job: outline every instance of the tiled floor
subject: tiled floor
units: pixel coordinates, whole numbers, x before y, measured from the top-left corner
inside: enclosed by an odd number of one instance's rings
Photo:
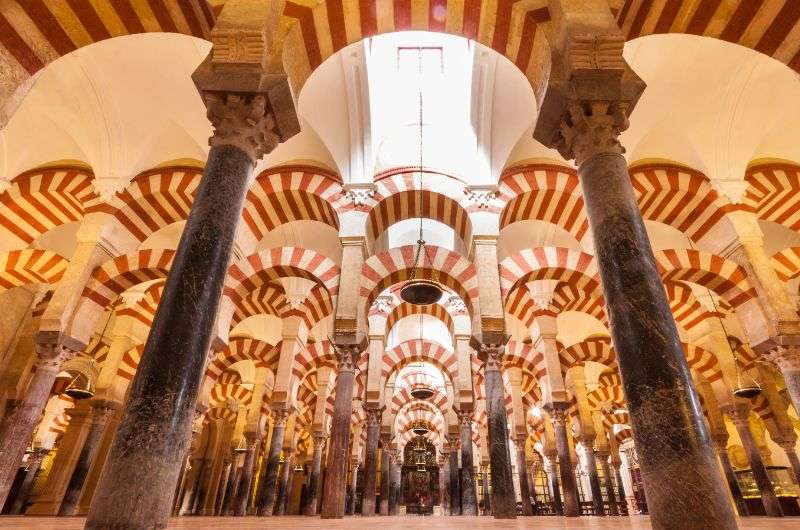
[[[323,520],[315,518],[289,516],[272,518],[250,517],[241,518],[227,517],[187,517],[171,519],[169,528],[182,529],[246,530],[265,529],[317,529],[338,528],[350,530],[366,529],[373,530],[409,530],[423,528],[427,530],[441,530],[453,528],[506,529],[645,530],[650,529],[648,518],[643,516],[602,518],[596,517],[584,517],[577,519],[550,517],[529,517],[508,521],[499,521],[486,517],[373,517],[369,518],[349,517],[342,520]],[[84,518],[0,517],[0,528],[20,530],[82,530]],[[740,520],[740,529],[747,530],[800,529],[800,517],[789,517],[781,519],[774,519],[763,517],[751,517]]]

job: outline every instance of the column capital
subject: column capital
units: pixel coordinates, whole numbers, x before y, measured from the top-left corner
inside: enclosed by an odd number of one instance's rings
[[[800,372],[800,348],[791,346],[782,346],[778,345],[768,351],[764,356],[765,358],[777,366],[781,373],[796,372]]]
[[[473,419],[473,411],[460,410],[456,412],[459,422],[460,426],[466,426],[471,427]]]
[[[485,370],[499,370],[502,368],[502,364],[505,354],[505,343],[499,344],[484,344],[473,337],[471,341],[472,347],[477,351],[479,359],[485,362],[486,366]]]
[[[36,363],[37,369],[54,370],[60,369],[63,364],[75,357],[78,353],[79,349],[74,349],[62,343],[55,343],[37,342],[36,347],[37,359]]]
[[[215,130],[209,140],[209,146],[214,147],[227,145],[237,147],[249,156],[253,164],[276,148],[282,139],[277,133],[275,117],[265,94],[256,93],[250,94],[227,92],[203,92],[202,96],[207,109],[207,117]]]
[[[344,371],[355,372],[358,359],[362,353],[367,349],[367,342],[362,336],[362,340],[358,342],[342,341],[337,341],[333,343],[334,350],[338,365],[338,372]]]
[[[318,432],[313,434],[312,435],[314,445],[314,449],[323,450],[328,439],[328,434]]]
[[[288,407],[285,406],[285,404],[271,404],[270,408],[273,420],[275,426],[285,426],[287,422],[290,411]]]
[[[380,426],[382,415],[383,409],[379,407],[365,407],[364,410],[366,418],[365,420],[368,427],[373,426]]]
[[[628,128],[629,124],[624,107],[620,103],[604,101],[583,101],[570,103],[568,110],[568,114],[560,125],[561,137],[560,142],[554,146],[566,159],[574,159],[578,167],[598,155],[609,154],[621,155],[626,151],[619,140],[619,135]]]
[[[545,407],[553,422],[555,424],[565,425],[566,420],[567,416],[567,411],[569,407],[569,403],[559,402],[554,402],[545,406]]]
[[[749,426],[749,416],[751,408],[750,403],[738,403],[726,406],[722,408],[724,412],[728,414],[732,421],[737,427],[742,426]]]

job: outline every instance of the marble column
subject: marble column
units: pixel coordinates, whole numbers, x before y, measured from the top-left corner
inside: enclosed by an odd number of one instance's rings
[[[598,452],[597,455],[599,456],[603,472],[604,482],[604,487],[608,498],[610,515],[615,516],[620,515],[617,503],[617,497],[614,488],[614,481],[611,472],[610,466],[608,461],[609,455],[608,453]]]
[[[392,435],[388,434],[381,434],[381,471],[380,496],[379,515],[388,516],[389,512],[389,498],[390,490],[389,483],[391,451],[389,445]]]
[[[349,457],[348,451],[351,423],[353,391],[355,375],[355,364],[360,353],[365,349],[365,345],[343,344],[336,344],[335,348],[338,362],[338,367],[335,388],[335,398],[328,452],[325,481],[323,487],[323,499],[321,513],[322,519],[335,518],[343,518],[345,509],[347,472]]]
[[[35,480],[44,458],[48,454],[50,449],[36,449],[29,455],[27,465],[25,476],[9,512],[12,515],[16,515],[23,514]]]
[[[137,372],[131,385],[126,407],[89,511],[86,526],[89,530],[111,528],[142,529],[165,526],[189,436],[193,412],[204,367],[243,203],[256,161],[276,147],[281,139],[275,132],[277,120],[266,97],[262,95],[209,92],[203,94],[213,128],[208,159],[174,258]]]
[[[783,449],[790,463],[793,473],[795,483],[800,484],[800,459],[799,459],[795,448],[796,444],[796,438],[781,441],[778,445]]]
[[[450,515],[451,511],[450,503],[451,505],[450,472],[450,460],[449,456],[450,450],[446,443],[445,443],[440,453],[439,464],[439,482],[440,502],[442,509],[442,515]]]
[[[306,506],[303,512],[306,515],[312,516],[317,514],[318,501],[320,490],[320,476],[322,455],[327,438],[326,434],[320,433],[313,434],[314,448],[308,487]]]
[[[605,512],[600,482],[598,474],[594,448],[594,444],[593,440],[586,440],[582,442],[585,449],[586,464],[587,464],[594,513],[597,516],[604,516]]]
[[[209,515],[222,515],[223,511],[223,504],[225,500],[230,480],[233,478],[233,461],[230,455],[225,455],[223,460],[221,472],[218,478],[216,486],[216,493],[214,503],[209,510]]]
[[[514,440],[516,449],[517,467],[519,488],[522,505],[522,513],[526,516],[532,516],[533,512],[532,508],[530,487],[527,474],[527,461],[525,453],[525,448],[526,438],[520,437]]]
[[[551,408],[549,412],[553,423],[556,446],[558,454],[558,465],[560,480],[563,490],[563,503],[564,515],[568,517],[576,517],[580,515],[580,510],[574,466],[571,457],[569,442],[567,437],[566,422],[566,403],[556,403]]]
[[[241,479],[242,466],[237,465],[238,453],[237,453],[232,462],[227,483],[225,488],[224,499],[220,509],[220,515],[233,515],[234,507],[236,503],[236,492]]]
[[[458,438],[448,438],[448,442],[450,446],[449,457],[449,470],[450,474],[449,479],[450,501],[450,515],[461,515],[460,482],[458,455],[459,449]]]
[[[256,456],[260,440],[257,433],[244,433],[246,446],[242,468],[235,496],[233,511],[234,516],[242,516],[246,515],[253,483],[253,478],[257,461]]]
[[[487,465],[481,465],[481,477],[483,493],[482,498],[484,506],[484,511],[483,515],[491,515],[491,499]]]
[[[74,515],[85,481],[97,452],[108,421],[119,404],[104,400],[94,400],[91,404],[91,425],[80,452],[66,489],[58,514],[60,516]]]
[[[777,366],[785,381],[787,392],[796,411],[800,414],[800,347],[787,347],[779,346],[771,350],[766,356],[771,361]]]
[[[629,104],[609,101],[625,92],[620,86],[636,76],[628,70],[629,76],[623,79],[618,75],[596,76],[591,94],[609,94],[597,99],[579,99],[585,78],[573,78],[568,101],[561,101],[563,114],[554,134],[537,125],[537,135],[551,134],[548,144],[557,147],[562,155],[576,163],[592,235],[611,332],[628,405],[653,527],[735,529],[737,523],[715,460],[714,452],[675,324],[631,183],[619,136],[628,125]]]
[[[626,495],[624,487],[624,483],[620,472],[621,462],[612,460],[611,464],[614,469],[614,471],[617,485],[618,497],[623,504],[627,504]]]
[[[377,452],[382,411],[380,408],[365,408],[367,433],[364,461],[364,484],[361,514],[364,516],[371,516],[375,514],[376,502],[376,492]]]
[[[776,495],[761,454],[753,437],[749,420],[750,409],[749,405],[737,405],[728,408],[727,412],[733,421],[749,460],[755,481],[758,487],[766,514],[771,517],[783,517],[783,512]]]
[[[272,410],[273,422],[272,432],[269,449],[264,463],[265,469],[263,476],[263,481],[260,487],[259,498],[257,504],[258,515],[265,516],[272,516],[275,510],[275,502],[277,494],[278,479],[278,475],[280,464],[280,455],[284,440],[285,429],[289,414],[289,410],[283,407],[276,406]]]
[[[546,473],[548,477],[548,482],[552,497],[555,511],[557,515],[564,516],[564,506],[562,500],[560,489],[560,484],[557,471],[558,466],[556,462],[557,455],[548,455],[549,462],[546,466]]]
[[[63,363],[75,356],[76,351],[61,344],[36,344],[37,355],[36,368],[26,390],[23,398],[13,410],[8,410],[6,416],[8,420],[3,422],[5,429],[0,435],[0,506],[4,505],[22,461],[25,451],[33,436],[34,431],[44,409],[57,375],[61,370]]]
[[[492,497],[491,502],[493,516],[498,519],[511,519],[516,518],[516,504],[510,456],[504,390],[501,372],[502,361],[505,351],[505,346],[497,345],[474,344],[475,348],[479,353],[484,362],[486,403],[488,419],[488,440],[490,452]]]
[[[284,515],[286,500],[289,494],[288,490],[290,477],[293,473],[293,457],[292,453],[285,453],[285,458],[281,470],[280,482],[279,482],[274,511],[274,515]]]
[[[461,499],[462,515],[469,516],[478,516],[478,505],[476,493],[474,470],[472,428],[472,411],[458,412],[461,454],[461,464],[462,468],[461,479]]]
[[[391,457],[390,485],[389,504],[389,515],[394,516],[398,515],[401,501],[400,497],[402,460],[398,449],[393,449]]]
[[[347,508],[347,515],[352,515],[355,513],[355,509],[357,500],[358,470],[360,464],[357,460],[353,460],[351,464],[351,493],[350,502]]]
[[[741,489],[734,473],[726,447],[727,443],[727,433],[723,442],[717,442],[715,446],[728,486],[739,516],[749,516],[748,510],[742,494]]]

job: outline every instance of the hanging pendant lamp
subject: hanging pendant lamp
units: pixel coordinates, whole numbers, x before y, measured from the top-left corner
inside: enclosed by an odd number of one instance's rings
[[[80,400],[92,398],[95,394],[94,385],[88,376],[80,372],[74,376],[64,392],[64,394],[75,400]]]
[[[426,243],[423,236],[423,221],[422,212],[420,212],[420,221],[415,260],[410,279],[406,283],[400,290],[401,299],[413,305],[429,305],[438,302],[441,298],[443,292],[441,288],[435,281],[419,278],[426,256],[425,247]],[[423,172],[423,98],[422,89],[420,84],[419,99],[419,178],[420,178],[417,204],[422,208]],[[421,74],[422,57],[420,50],[419,62]]]
[[[750,378],[750,383],[744,383],[742,376],[742,368],[738,357],[735,352],[735,348],[732,337],[728,337],[728,344],[734,359],[734,363],[737,375],[737,382],[736,386],[732,392],[734,396],[746,399],[751,399],[762,393],[762,390],[760,386],[753,378]]]

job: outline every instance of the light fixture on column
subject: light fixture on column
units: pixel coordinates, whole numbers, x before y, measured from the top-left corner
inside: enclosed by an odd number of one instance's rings
[[[246,443],[245,438],[246,437],[242,436],[234,450],[235,453],[243,453],[247,451],[247,447]]]
[[[64,391],[64,394],[75,400],[81,400],[91,398],[95,395],[94,385],[90,378],[85,374],[79,371],[72,379],[68,386]]]
[[[426,255],[426,243],[423,233],[423,213],[420,209],[420,225],[414,264],[409,279],[400,291],[400,298],[413,305],[428,305],[438,302],[441,298],[443,290],[435,281],[418,277],[424,267]],[[417,197],[417,205],[421,210],[423,203],[422,197],[423,189],[423,101],[422,86],[420,83],[419,100],[419,187]],[[421,74],[422,57],[420,52],[419,62]]]

